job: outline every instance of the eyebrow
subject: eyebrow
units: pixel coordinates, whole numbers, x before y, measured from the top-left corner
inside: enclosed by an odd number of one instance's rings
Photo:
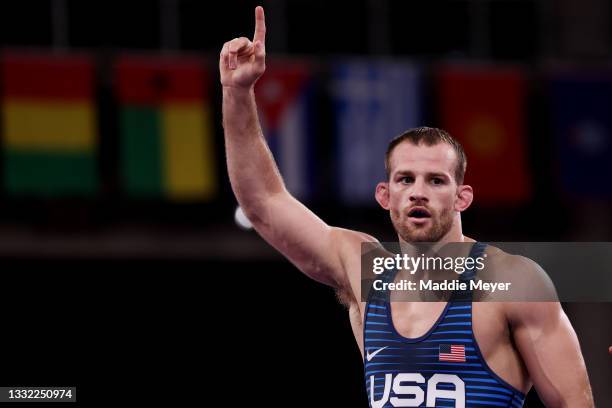
[[[426,176],[431,177],[440,177],[448,179],[449,177],[447,174],[439,172],[428,172],[427,171]],[[395,176],[402,175],[413,175],[414,173],[413,171],[407,170],[400,170],[395,173]]]

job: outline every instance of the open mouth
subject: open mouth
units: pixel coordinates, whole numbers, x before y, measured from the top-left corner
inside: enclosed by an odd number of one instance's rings
[[[418,219],[423,219],[430,218],[431,214],[426,208],[422,207],[415,207],[408,212],[408,217]]]

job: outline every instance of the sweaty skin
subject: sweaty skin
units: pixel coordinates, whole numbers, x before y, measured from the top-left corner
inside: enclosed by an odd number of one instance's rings
[[[265,42],[266,28],[263,8],[257,7],[255,11],[255,30],[252,40],[244,37],[234,39],[224,44],[220,54],[219,66],[223,95],[223,121],[228,172],[233,191],[240,205],[258,233],[309,277],[335,288],[347,305],[354,334],[363,356],[362,326],[365,303],[360,301],[360,252],[362,242],[376,242],[375,238],[361,232],[330,226],[293,197],[287,190],[263,136],[258,118],[254,92],[254,84],[265,71]],[[480,302],[473,305],[474,332],[487,363],[501,378],[525,393],[533,383],[542,400],[550,407],[593,407],[593,402],[585,366],[575,333],[558,302],[523,303]],[[442,143],[433,146],[417,145],[403,141],[392,153],[389,180],[378,184],[375,194],[376,201],[389,213],[400,242],[423,241],[434,238],[437,242],[474,242],[462,233],[461,214],[472,203],[473,193],[471,186],[457,184],[453,174],[456,158],[451,146]],[[392,302],[392,321],[402,336],[413,337],[425,333],[433,324],[443,309],[445,303],[417,302]],[[507,268],[538,268],[534,263],[523,258],[506,255]],[[416,219],[407,214],[414,206],[425,207],[432,213],[430,218]]]

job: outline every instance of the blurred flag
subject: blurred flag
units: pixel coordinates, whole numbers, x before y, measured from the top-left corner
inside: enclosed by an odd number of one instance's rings
[[[385,154],[389,141],[406,130],[420,125],[420,70],[412,64],[400,62],[364,61],[336,62],[332,68],[333,94],[338,144],[338,186],[341,199],[348,205],[373,205],[376,186],[378,182],[386,180],[384,165]]]
[[[553,135],[555,143],[557,164],[563,189],[570,193],[587,195],[595,198],[612,197],[612,184],[601,180],[612,173],[612,118],[610,111],[612,104],[612,74],[597,74],[564,72],[552,74],[550,78],[550,101]]]
[[[308,199],[312,192],[313,165],[314,161],[312,156],[314,133],[314,116],[312,112],[312,100],[313,68],[305,61],[273,60],[268,61],[265,75],[261,77],[256,86],[256,95],[263,131],[287,187],[292,194],[301,199]]]
[[[466,152],[468,164],[465,183],[473,186],[475,190],[475,202],[479,204],[516,204],[528,200],[531,194],[531,182],[527,166],[526,137],[526,79],[521,69],[506,67],[480,67],[455,65],[441,67],[438,73],[440,115],[442,127],[461,142]]]
[[[210,199],[215,195],[217,188],[214,160],[213,141],[213,131],[210,118],[209,86],[201,60],[196,58],[128,56],[121,56],[115,64],[115,90],[120,104],[121,170],[125,192],[134,197],[163,197],[175,201],[196,201]]]
[[[94,65],[89,56],[7,52],[2,55],[2,92],[3,177],[6,190],[10,194],[42,196],[79,196],[93,194],[97,187],[97,170],[96,157],[97,141],[96,118],[94,103]]]

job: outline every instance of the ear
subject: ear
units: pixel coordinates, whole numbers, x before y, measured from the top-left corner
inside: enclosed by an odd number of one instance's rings
[[[457,192],[457,199],[455,203],[455,211],[462,212],[468,208],[471,204],[473,200],[473,190],[471,186],[467,185],[459,185]]]
[[[385,210],[389,210],[389,186],[388,182],[379,182],[376,187],[375,197],[380,206]]]

